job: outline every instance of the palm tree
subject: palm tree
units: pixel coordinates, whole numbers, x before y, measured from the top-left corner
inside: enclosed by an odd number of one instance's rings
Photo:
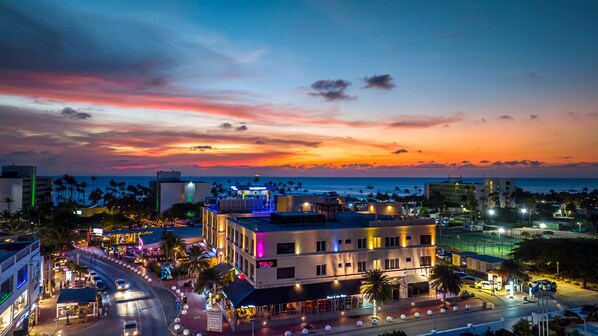
[[[69,250],[73,248],[72,243],[76,237],[74,231],[66,227],[56,227],[46,230],[41,236],[42,244],[47,246],[47,250],[56,250],[58,251]]]
[[[502,262],[499,268],[501,274],[512,281],[512,286],[516,285],[520,281],[524,281],[526,277],[523,271],[523,265],[517,261],[513,259],[506,259],[502,261]]]
[[[95,188],[95,182],[98,178],[95,176],[91,176],[92,186],[92,190],[96,189]]]
[[[460,293],[462,283],[460,277],[454,272],[455,268],[449,265],[443,264],[436,264],[434,268],[430,277],[431,282],[431,286],[438,290],[442,291],[443,295],[444,302],[446,302],[446,294],[449,293],[457,294]]]
[[[182,238],[171,232],[164,232],[161,238],[160,246],[160,250],[165,252],[166,255],[171,254],[174,258],[175,262],[179,253],[184,254],[186,250],[186,244]]]
[[[8,212],[11,212],[11,206],[10,206],[14,201],[14,199],[8,196],[7,196],[2,200],[5,204],[6,202]]]
[[[392,285],[388,276],[384,274],[380,269],[373,269],[366,271],[361,282],[360,291],[368,301],[373,301],[373,316],[376,317],[377,308],[377,304],[383,305],[391,300],[392,296]]]
[[[213,268],[206,268],[201,271],[198,275],[194,289],[195,292],[199,294],[205,293],[207,298],[208,304],[211,305],[212,303],[212,297],[218,293],[218,292],[224,285],[223,275],[220,272]]]
[[[79,186],[83,195],[82,198],[83,202],[85,202],[85,193],[86,189],[89,185],[85,182],[84,181],[80,183]]]
[[[208,254],[201,246],[197,245],[192,245],[188,250],[188,255],[189,261],[188,259],[187,265],[189,266],[188,271],[191,274],[195,274],[207,268],[210,266],[209,259],[210,258]]]

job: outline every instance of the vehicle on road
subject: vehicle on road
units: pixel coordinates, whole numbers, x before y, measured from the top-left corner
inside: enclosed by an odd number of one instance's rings
[[[115,280],[116,289],[119,290],[125,290],[129,288],[129,284],[123,279],[119,279]]]
[[[123,336],[136,336],[141,334],[141,331],[139,325],[136,320],[129,320],[123,322]]]
[[[468,276],[468,274],[464,272],[458,271],[456,271],[453,273],[461,278]]]
[[[96,281],[96,287],[101,291],[107,290],[106,289],[106,285],[103,280],[100,280]]]
[[[490,282],[486,281],[480,281],[476,283],[475,287],[478,289],[479,289],[486,290],[484,289],[492,290],[492,284]]]

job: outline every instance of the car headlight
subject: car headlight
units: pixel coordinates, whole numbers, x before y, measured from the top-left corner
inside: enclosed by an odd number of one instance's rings
[[[138,335],[138,331],[134,331],[133,335]]]
[[[125,336],[129,336],[129,332],[125,332],[124,335]]]

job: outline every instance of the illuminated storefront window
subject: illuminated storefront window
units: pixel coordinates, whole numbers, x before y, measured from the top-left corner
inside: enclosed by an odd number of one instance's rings
[[[27,290],[19,296],[15,301],[13,304],[14,312],[14,317],[16,317],[25,309],[27,302],[27,298],[28,290]]]
[[[0,333],[2,332],[10,326],[11,320],[11,309],[9,306],[0,316]]]

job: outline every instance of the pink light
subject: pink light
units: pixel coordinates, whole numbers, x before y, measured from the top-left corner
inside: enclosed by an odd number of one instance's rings
[[[264,253],[264,246],[262,241],[258,241],[257,244],[257,254],[259,258],[263,257]]]

